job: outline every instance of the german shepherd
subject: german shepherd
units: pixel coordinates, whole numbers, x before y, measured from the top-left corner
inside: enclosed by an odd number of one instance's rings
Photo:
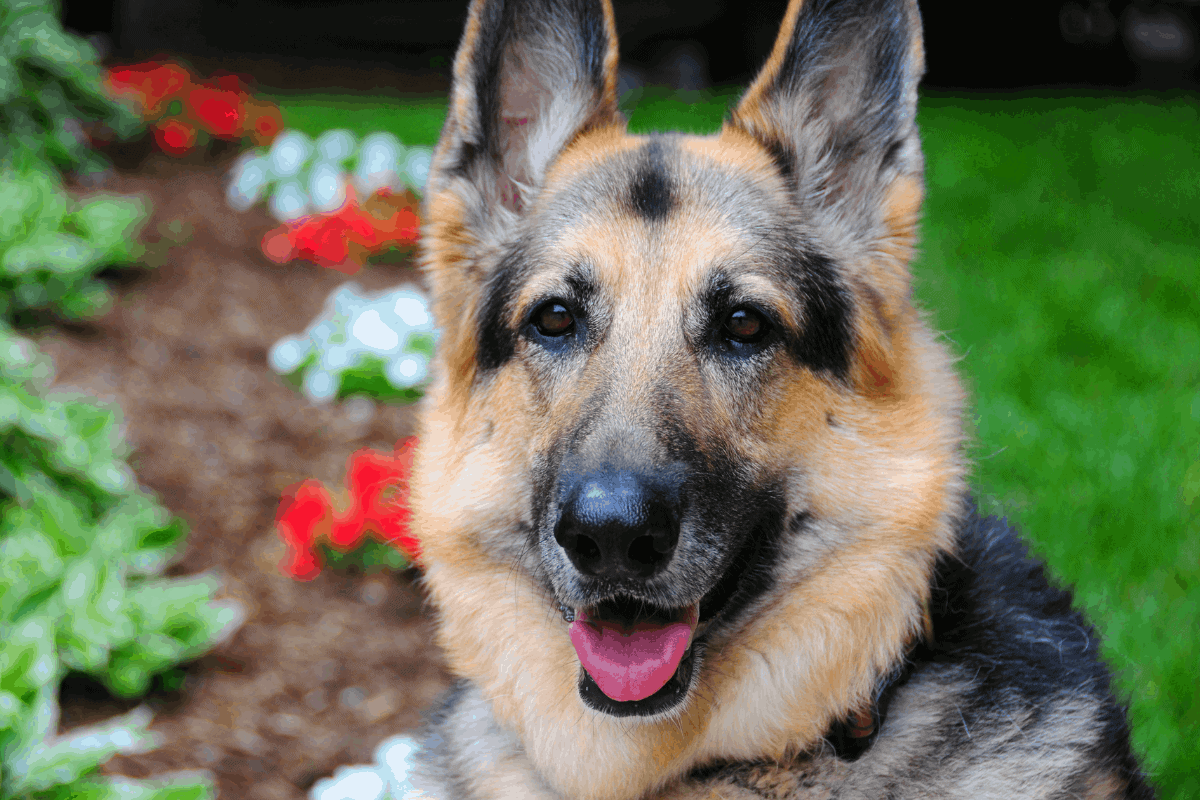
[[[701,798],[1150,798],[1094,632],[1005,522],[979,516],[967,493],[962,390],[949,352],[911,301],[910,270],[923,194],[923,159],[915,118],[924,54],[916,0],[792,0],[767,63],[716,136],[629,135],[617,103],[617,44],[610,0],[473,0],[454,67],[449,111],[427,187],[423,261],[443,334],[423,415],[413,490],[415,521],[446,658],[461,679],[432,717],[412,783],[437,800]]]

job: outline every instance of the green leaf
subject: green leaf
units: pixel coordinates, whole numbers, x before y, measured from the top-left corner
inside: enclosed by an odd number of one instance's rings
[[[67,224],[72,225],[84,235],[90,243],[110,258],[117,259],[128,252],[128,244],[134,242],[138,233],[148,216],[147,204],[139,198],[105,195],[89,199],[67,217]]]
[[[146,729],[153,716],[146,708],[142,707],[101,724],[52,738],[31,748],[18,759],[16,784],[19,791],[44,791],[56,785],[73,783],[117,752],[143,752],[154,747],[156,740]]]
[[[0,540],[0,619],[20,619],[20,611],[30,598],[36,598],[42,593],[56,591],[65,564],[55,551],[54,545],[45,534],[38,530],[26,529],[9,534]]]
[[[54,642],[55,625],[49,615],[37,615],[14,624],[0,626],[0,640],[5,644],[0,650],[0,688],[19,697],[26,697],[58,678],[59,671]]]
[[[204,604],[208,603],[216,589],[216,582],[209,578],[148,582],[129,591],[130,611],[141,631],[162,631],[195,618]]]
[[[23,705],[15,695],[7,691],[0,690],[0,731],[10,727],[18,715],[24,711]]]
[[[10,60],[0,54],[0,106],[6,105],[14,100],[21,92],[22,86],[19,74]]]
[[[0,268],[14,275],[22,275],[39,269],[62,275],[70,275],[83,272],[100,261],[101,252],[80,237],[72,234],[40,230],[28,239],[9,248],[0,258]]]

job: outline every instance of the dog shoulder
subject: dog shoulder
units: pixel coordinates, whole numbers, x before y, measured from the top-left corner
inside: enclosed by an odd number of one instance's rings
[[[936,758],[952,774],[956,763],[972,783],[1006,785],[1033,794],[1145,798],[1153,797],[1133,753],[1125,709],[1115,696],[1109,667],[1103,660],[1099,635],[1076,606],[1072,592],[1051,579],[1042,560],[1034,557],[1019,533],[1002,519],[980,516],[972,505],[959,531],[956,552],[941,557],[932,583],[930,601],[933,638],[916,650],[914,697],[922,696],[923,713],[941,719],[939,741],[945,752]]]
[[[430,800],[558,800],[558,796],[546,787],[525,755],[518,739],[497,724],[490,705],[476,686],[467,680],[459,680],[445,694],[428,719],[410,782]]]

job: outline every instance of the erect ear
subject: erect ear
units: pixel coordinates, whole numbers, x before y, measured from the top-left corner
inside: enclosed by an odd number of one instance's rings
[[[453,192],[464,205],[477,239],[503,233],[541,188],[547,169],[567,144],[583,131],[612,123],[617,117],[616,87],[618,50],[610,0],[473,0],[456,59],[448,115],[431,170],[428,193]]]
[[[767,63],[733,113],[731,124],[758,139],[770,151],[793,185],[798,204],[843,249],[861,246],[877,252],[880,247],[908,261],[922,196],[923,161],[916,124],[917,84],[924,71],[921,23],[915,0],[791,0],[779,35]]]
[[[472,0],[464,33],[456,58],[448,114],[433,160],[426,190],[423,264],[432,289],[435,315],[444,334],[438,350],[452,384],[461,389],[469,383],[476,364],[476,320],[484,303],[488,282],[505,273],[496,266],[513,240],[521,215],[541,190],[548,170],[566,146],[583,133],[619,122],[616,92],[618,49],[610,0]]]
[[[765,66],[735,110],[729,124],[757,139],[771,154],[789,182],[804,222],[839,260],[848,289],[855,295],[855,357],[850,376],[853,383],[869,395],[886,396],[893,393],[899,332],[907,330],[900,318],[911,315],[909,264],[915,243],[923,188],[923,160],[916,123],[917,84],[924,70],[921,24],[915,0],[790,0],[781,31]]]

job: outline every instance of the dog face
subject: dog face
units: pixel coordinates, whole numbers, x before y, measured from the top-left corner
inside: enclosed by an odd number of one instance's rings
[[[558,791],[581,798],[635,796],[705,758],[769,758],[812,743],[835,717],[862,702],[880,671],[894,661],[918,624],[932,561],[947,544],[961,493],[959,390],[947,356],[910,303],[907,265],[914,244],[923,166],[914,116],[922,58],[917,8],[904,0],[793,1],[767,65],[719,134],[630,136],[616,109],[616,41],[609,3],[476,0],[456,61],[450,110],[428,185],[424,260],[443,337],[424,416],[414,498],[431,594],[441,613],[441,640],[453,667],[483,689],[500,723],[518,735],[538,770]]]

